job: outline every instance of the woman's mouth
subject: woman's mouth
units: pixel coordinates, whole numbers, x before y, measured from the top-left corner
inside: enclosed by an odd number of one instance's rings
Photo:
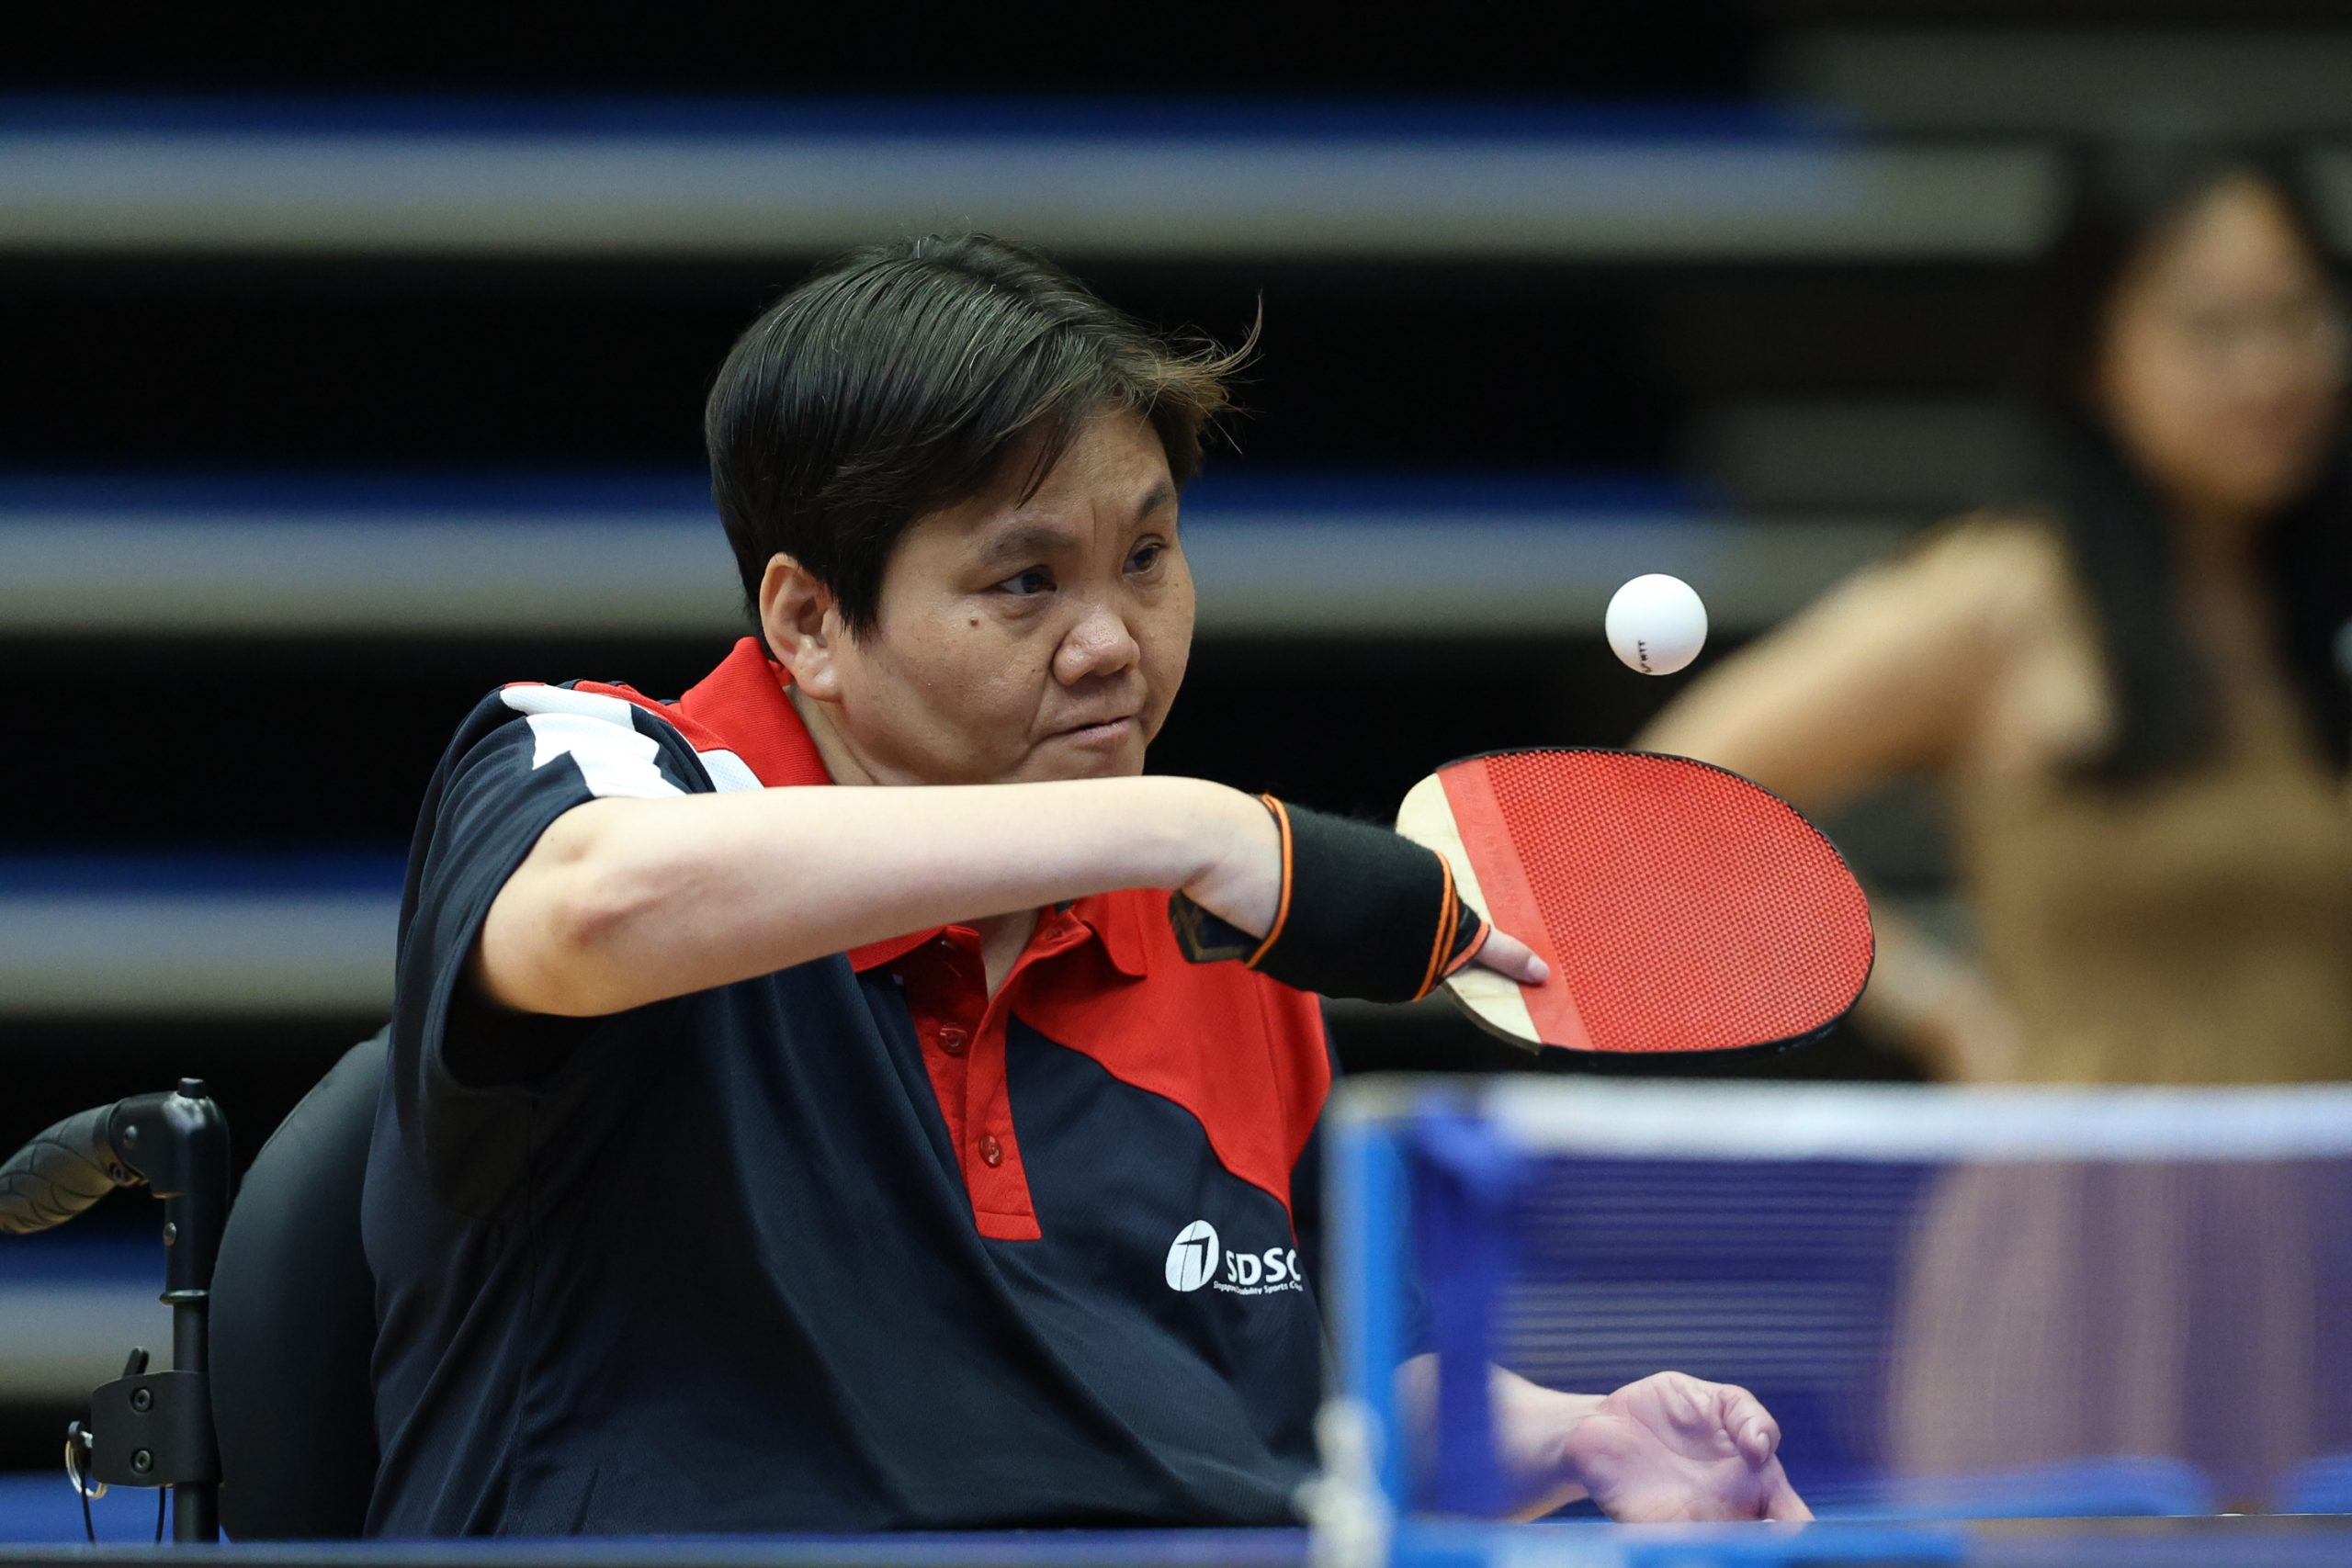
[[[1114,749],[1127,742],[1136,731],[1136,720],[1132,715],[1059,731],[1054,739],[1089,749]]]

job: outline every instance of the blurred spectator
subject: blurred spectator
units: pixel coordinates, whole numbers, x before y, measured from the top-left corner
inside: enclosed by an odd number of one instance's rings
[[[1954,826],[1956,874],[1982,932],[1982,961],[1962,958],[1902,920],[1886,920],[1864,1018],[1943,1077],[2094,1082],[2297,1080],[2352,1077],[2352,797],[2345,788],[2352,680],[2352,475],[2341,438],[2346,344],[2316,223],[2287,164],[2261,156],[2142,150],[2091,164],[2045,268],[2040,412],[2049,480],[2041,502],[1948,523],[1904,558],[1863,572],[1690,687],[1636,743],[1722,763],[1817,812],[1897,773],[1927,773],[1941,787]]]
[[[1693,686],[1639,741],[1743,771],[1814,810],[1903,772],[1931,776],[1951,807],[1959,881],[1981,931],[1981,965],[1887,919],[1868,1008],[1939,1077],[2080,1082],[2306,1080],[2352,1076],[2352,698],[2341,660],[2352,605],[2352,480],[2341,438],[2347,347],[2315,222],[2286,166],[2261,158],[2173,152],[2115,155],[2089,168],[2047,265],[2041,406],[2048,479],[2041,502],[1955,520],[1900,559],[1866,571]],[[1992,1165],[1948,1172],[1925,1208],[1894,1340],[1889,1440],[1898,1472],[1949,1475],[2120,1455],[2172,1455],[2199,1464],[2233,1504],[2260,1503],[2260,1478],[2352,1440],[2352,1359],[2329,1297],[2352,1272],[2341,1174],[2290,1162],[2278,1167]]]

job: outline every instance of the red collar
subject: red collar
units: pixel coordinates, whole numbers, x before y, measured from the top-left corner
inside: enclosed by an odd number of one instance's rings
[[[1090,896],[1042,911],[1027,948],[1047,954],[1082,944],[1090,936],[1100,942],[1113,967],[1132,980],[1147,976],[1147,940],[1144,926],[1150,894],[1131,890]],[[895,962],[951,928],[936,927],[851,949],[846,953],[854,970],[860,973]]]
[[[698,729],[743,760],[762,784],[770,787],[824,785],[832,782],[814,741],[786,694],[788,675],[770,659],[758,638],[741,638],[723,661],[667,711],[693,741]],[[1065,906],[1071,917],[1101,942],[1114,968],[1133,979],[1146,975],[1145,907],[1155,895],[1126,891],[1088,896]],[[847,954],[854,969],[861,972],[893,961],[940,933],[943,926],[852,949]],[[1032,945],[1054,941],[1057,933],[1054,909],[1042,916]],[[1067,946],[1068,927],[1059,930]]]
[[[785,692],[789,680],[781,667],[770,660],[758,638],[742,637],[721,663],[679,699],[674,711],[690,724],[711,732],[745,762],[763,784],[770,787],[824,784],[831,782],[818,749]]]

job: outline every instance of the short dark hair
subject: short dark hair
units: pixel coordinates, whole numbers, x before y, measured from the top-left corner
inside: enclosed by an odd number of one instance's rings
[[[1026,462],[1023,494],[1035,492],[1088,419],[1105,410],[1129,409],[1151,423],[1180,490],[1199,469],[1205,427],[1229,403],[1227,382],[1250,346],[1228,353],[1208,343],[1176,344],[1116,310],[1037,250],[980,233],[910,237],[858,251],[822,267],[766,310],[737,342],[716,378],[704,419],[715,501],[732,547],[755,626],[760,581],[773,555],[787,553],[831,591],[853,633],[874,626],[888,558],[902,532],[920,516],[978,495],[1015,461]]]

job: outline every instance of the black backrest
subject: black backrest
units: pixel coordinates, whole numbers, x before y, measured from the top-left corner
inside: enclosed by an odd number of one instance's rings
[[[221,1517],[227,1535],[239,1540],[350,1538],[362,1530],[378,1462],[370,1370],[375,1337],[374,1288],[360,1238],[361,1190],[388,1048],[382,1033],[347,1052],[281,1123],[249,1169],[227,1222],[212,1285],[210,1359],[212,1401],[222,1463]]]

